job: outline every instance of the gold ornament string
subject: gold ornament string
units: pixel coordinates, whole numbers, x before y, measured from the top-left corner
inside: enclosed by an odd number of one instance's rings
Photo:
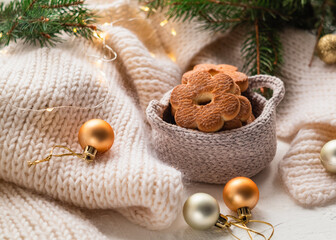
[[[45,158],[40,160],[30,161],[28,161],[28,166],[30,167],[37,164],[51,160],[52,157],[56,157],[71,156],[77,156],[78,158],[85,159],[82,153],[76,153],[72,150],[66,146],[60,145],[54,145],[51,150],[49,155]],[[65,149],[70,152],[69,153],[59,154],[53,154],[53,151],[57,148],[61,148]]]
[[[274,226],[270,223],[264,221],[258,220],[243,220],[231,215],[226,215],[226,217],[231,218],[235,221],[229,221],[229,225],[230,224],[239,228],[246,230],[251,240],[253,240],[253,236],[249,233],[252,232],[262,237],[266,240],[270,240],[272,237],[274,233]],[[249,222],[261,223],[269,226],[272,228],[272,232],[268,238],[263,234],[262,233],[257,231],[250,228],[245,225]]]
[[[235,234],[234,235],[232,231],[228,226],[227,230],[229,234],[233,237],[238,240],[240,240],[240,238],[238,238]]]
[[[240,238],[235,235],[232,231],[231,226],[234,226],[244,230],[248,233],[250,239],[253,240],[253,238],[251,234],[251,232],[256,234],[262,237],[266,240],[270,240],[272,237],[274,233],[274,228],[272,224],[264,221],[256,220],[243,220],[231,215],[224,215],[220,214],[220,218],[225,220],[225,222],[221,222],[215,225],[218,227],[224,229],[226,229],[229,234],[233,237],[238,240],[242,240]],[[268,238],[263,234],[262,233],[250,228],[245,225],[249,222],[254,222],[266,224],[272,228],[272,232],[270,236]],[[227,220],[230,218],[234,220],[232,221]]]

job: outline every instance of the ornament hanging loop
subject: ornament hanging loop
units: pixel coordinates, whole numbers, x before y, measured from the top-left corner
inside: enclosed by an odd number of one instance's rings
[[[266,240],[270,240],[273,236],[274,232],[274,226],[270,223],[264,221],[258,220],[252,220],[248,219],[248,220],[242,218],[238,218],[234,216],[230,215],[226,215],[226,217],[233,219],[233,221],[229,221],[229,224],[242,229],[246,230],[249,235],[250,239],[254,240],[250,233],[251,232],[256,234],[262,237]],[[261,223],[267,225],[271,227],[272,231],[269,237],[268,238],[263,234],[262,233],[248,227],[245,225],[250,222]]]
[[[71,156],[76,156],[82,159],[83,159],[87,160],[82,153],[76,153],[72,150],[66,146],[58,145],[54,145],[51,150],[49,155],[45,158],[40,160],[30,161],[28,161],[28,166],[30,167],[37,164],[44,162],[50,161],[52,157],[56,157]],[[66,150],[70,152],[69,153],[59,154],[53,154],[53,151],[57,148],[61,148]],[[92,161],[87,161],[89,162],[93,161],[91,160]]]

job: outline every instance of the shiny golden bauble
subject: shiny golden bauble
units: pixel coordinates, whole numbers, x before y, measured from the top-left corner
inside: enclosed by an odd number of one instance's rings
[[[114,140],[114,132],[112,128],[106,121],[99,119],[93,119],[84,123],[80,128],[78,136],[79,142],[83,149],[84,149],[88,146],[89,146],[95,149],[99,152],[101,153],[105,152],[111,148],[113,144]]]
[[[183,208],[183,212],[184,218],[188,225],[195,229],[200,230],[204,230],[214,226],[219,218],[220,212],[219,206],[217,200],[208,194],[204,193],[196,193],[189,197],[185,203]]]
[[[332,140],[328,142],[322,147],[320,154],[320,159],[322,164],[327,171],[332,173],[336,173],[336,140]]]
[[[238,177],[231,179],[225,186],[223,192],[223,197],[224,201],[228,208],[232,210],[232,211],[236,211],[240,208],[246,207],[250,209],[253,209],[257,203],[259,199],[259,191],[257,186],[251,179],[244,177]]]
[[[320,38],[320,39],[317,46],[317,52],[321,60],[327,64],[335,64],[336,62],[336,35],[334,34],[328,34],[324,36]]]

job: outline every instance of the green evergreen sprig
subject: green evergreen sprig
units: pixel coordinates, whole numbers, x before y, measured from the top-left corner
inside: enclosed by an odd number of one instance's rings
[[[38,43],[42,46],[54,44],[61,41],[60,33],[65,33],[69,35],[81,36],[87,39],[91,39],[96,29],[95,22],[95,14],[84,5],[84,1],[80,0],[15,0],[7,4],[0,3],[0,47],[7,45],[12,41],[16,41],[19,39],[23,39],[25,43],[36,44]]]
[[[282,46],[279,33],[286,26],[299,27],[316,31],[317,39],[326,34],[336,31],[336,0],[284,0],[280,1],[274,0],[139,0],[143,3],[150,9],[150,13],[156,10],[166,9],[167,18],[178,20],[187,21],[195,19],[202,23],[203,28],[219,32],[224,32],[232,28],[240,26],[249,28],[248,33],[241,49],[245,62],[244,66],[245,70],[251,74],[269,74],[273,75],[278,73],[279,67],[283,61],[282,56]]]

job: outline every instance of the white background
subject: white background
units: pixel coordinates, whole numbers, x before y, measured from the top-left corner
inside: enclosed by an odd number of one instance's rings
[[[252,178],[259,187],[260,195],[260,199],[255,209],[252,210],[253,218],[270,222],[275,226],[275,233],[273,239],[298,240],[328,240],[336,239],[336,206],[333,201],[327,206],[315,208],[306,208],[297,204],[287,193],[285,188],[282,184],[278,172],[278,163],[290,147],[286,144],[279,141],[277,154],[271,165],[256,176]],[[215,227],[207,231],[197,231],[190,228],[184,221],[182,214],[180,214],[174,223],[167,229],[163,231],[149,231],[131,223],[119,214],[111,211],[96,211],[87,213],[87,215],[98,228],[111,239],[136,240],[134,239],[165,240],[170,240],[181,239],[185,240],[218,239],[234,239],[227,233]],[[225,206],[223,202],[222,195],[223,185],[212,185],[204,184],[190,183],[185,186],[186,198],[193,193],[200,192],[209,193],[219,201],[222,214],[233,214]],[[265,235],[270,233],[268,226],[250,225],[255,228],[261,230]],[[249,239],[248,235],[242,231],[234,231],[242,239]],[[258,237],[254,239],[263,239]]]

